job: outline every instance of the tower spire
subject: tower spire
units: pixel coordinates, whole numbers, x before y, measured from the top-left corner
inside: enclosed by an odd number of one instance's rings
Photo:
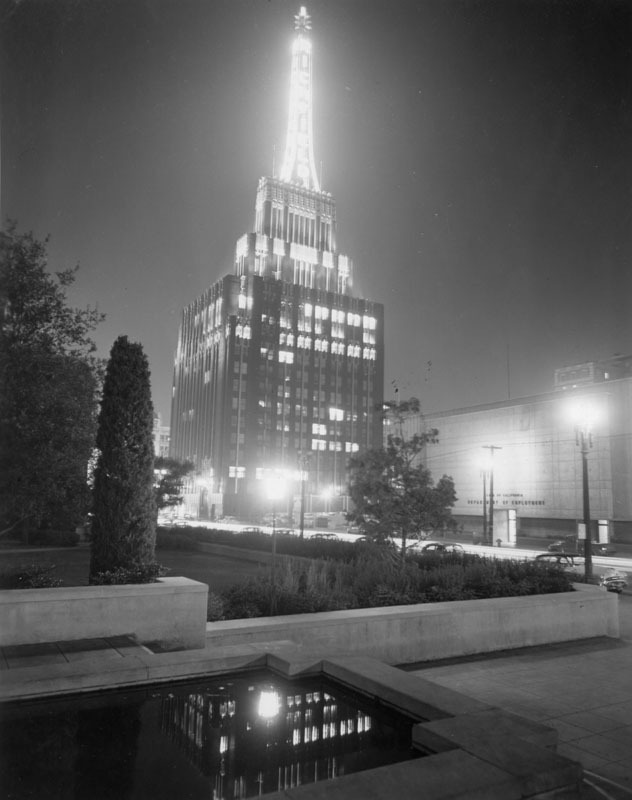
[[[311,19],[306,10],[306,6],[301,6],[299,12],[295,17],[295,28],[296,34],[292,47],[292,52],[288,126],[285,153],[280,177],[283,182],[297,183],[304,188],[320,192],[320,185],[314,161],[312,123],[312,48],[308,33],[311,29]]]

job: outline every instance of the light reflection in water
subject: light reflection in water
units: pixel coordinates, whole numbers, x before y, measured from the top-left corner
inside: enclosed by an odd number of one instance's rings
[[[192,799],[241,800],[418,756],[411,749],[411,720],[396,715],[319,677],[289,682],[270,673],[251,673],[198,683],[62,698],[40,703],[10,704],[0,716],[0,749],[3,755],[3,791],[14,800],[45,796],[51,785],[67,787],[58,797],[96,800],[107,797],[119,800],[172,800],[173,796]],[[37,741],[37,758],[33,757],[33,743]]]

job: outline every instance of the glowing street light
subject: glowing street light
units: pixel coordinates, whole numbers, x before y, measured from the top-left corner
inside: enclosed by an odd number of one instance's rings
[[[329,512],[329,503],[330,499],[334,496],[335,492],[333,486],[328,486],[321,491],[321,495],[324,501],[325,514]]]
[[[585,575],[586,583],[592,576],[592,538],[590,524],[590,512],[588,466],[588,452],[592,445],[592,430],[597,418],[596,410],[593,404],[585,400],[575,400],[569,407],[569,416],[575,427],[576,443],[580,448],[582,460],[582,485],[583,507],[584,543]]]
[[[262,718],[268,720],[272,719],[277,716],[280,710],[280,695],[275,690],[262,690],[260,694],[258,706],[258,715]]]

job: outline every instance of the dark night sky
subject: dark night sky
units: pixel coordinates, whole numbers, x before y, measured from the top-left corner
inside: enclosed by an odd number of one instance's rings
[[[447,410],[550,390],[555,367],[632,351],[632,5],[612,0],[525,1],[499,0],[315,0],[306,6],[313,19],[316,160],[323,163],[323,187],[337,199],[340,249],[355,260],[354,292],[386,304],[386,396],[396,381],[402,397],[418,395],[425,411]],[[96,338],[103,356],[121,333],[142,342],[150,359],[155,407],[168,419],[173,358],[181,309],[231,268],[235,241],[253,226],[257,178],[271,173],[275,146],[279,162],[284,144],[293,17],[301,3],[281,0],[2,0],[2,214],[42,237],[50,233],[51,269],[81,264],[71,299],[77,305],[96,304],[108,315]]]

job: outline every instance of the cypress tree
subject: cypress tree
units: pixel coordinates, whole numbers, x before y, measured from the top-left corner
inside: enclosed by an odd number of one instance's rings
[[[91,578],[100,572],[149,564],[154,561],[156,512],[153,485],[153,413],[148,362],[140,343],[132,343],[123,335],[113,345],[106,371],[97,434],[98,457],[94,475],[92,538],[90,573]]]

